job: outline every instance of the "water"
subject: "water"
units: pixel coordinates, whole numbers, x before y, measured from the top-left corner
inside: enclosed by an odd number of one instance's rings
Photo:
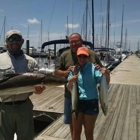
[[[34,138],[41,132],[46,128],[50,125],[49,124],[53,123],[51,122],[44,121],[42,120],[43,121],[37,120],[35,120],[34,118]],[[15,132],[14,136],[14,140],[17,140],[17,136]]]

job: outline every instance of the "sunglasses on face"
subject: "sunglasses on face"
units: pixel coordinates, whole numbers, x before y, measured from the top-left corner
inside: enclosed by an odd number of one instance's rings
[[[83,55],[79,55],[76,57],[81,58],[87,58],[89,56]]]
[[[71,41],[70,44],[76,44],[80,43],[80,40],[74,40],[76,41]]]
[[[14,42],[14,41],[18,42],[22,40],[22,38],[20,37],[9,37],[8,40],[10,42]]]

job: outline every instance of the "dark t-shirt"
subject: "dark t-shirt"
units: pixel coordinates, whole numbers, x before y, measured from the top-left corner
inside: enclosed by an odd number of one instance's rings
[[[78,60],[76,54],[77,53],[72,52],[71,49],[68,50],[62,53],[59,59],[58,63],[56,67],[56,69],[65,70],[66,70],[71,66],[73,66],[77,64]],[[90,50],[89,49],[90,55],[89,59],[88,61],[92,63],[96,63],[95,62],[101,66],[102,66],[102,65],[97,55],[94,51]],[[65,86],[65,95],[63,95],[67,98],[71,98],[71,94],[66,87],[66,84]]]

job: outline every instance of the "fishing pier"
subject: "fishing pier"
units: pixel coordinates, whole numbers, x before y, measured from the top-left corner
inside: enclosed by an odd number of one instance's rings
[[[109,99],[108,112],[105,117],[101,109],[101,108],[95,125],[94,136],[94,140],[140,140],[140,59],[134,54],[126,59],[115,68],[111,73],[111,79],[109,89]],[[68,125],[63,124],[64,89],[62,86],[55,87],[51,86],[46,88],[45,92],[40,95],[31,95],[31,99],[34,105],[34,118],[37,118],[42,112],[42,115],[47,116],[52,122],[33,139],[36,140],[71,140],[70,130]],[[82,131],[81,140],[85,140],[84,131]]]

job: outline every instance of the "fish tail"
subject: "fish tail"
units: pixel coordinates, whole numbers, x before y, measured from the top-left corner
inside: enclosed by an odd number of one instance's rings
[[[75,65],[74,71],[74,75],[77,75],[80,70],[80,67],[78,63]]]
[[[78,118],[78,113],[75,109],[74,111],[73,109],[72,114],[74,114],[75,119],[77,120]]]

